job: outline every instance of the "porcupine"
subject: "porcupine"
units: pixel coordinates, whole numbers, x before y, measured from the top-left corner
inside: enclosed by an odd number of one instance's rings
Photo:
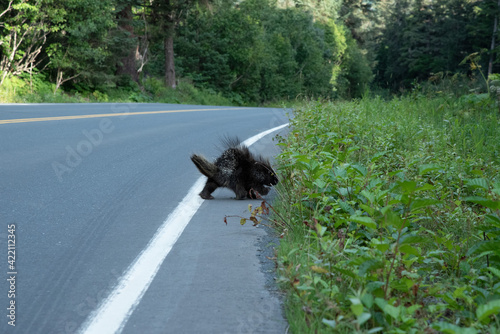
[[[222,140],[226,148],[220,156],[213,162],[211,162],[201,155],[192,154],[191,159],[200,172],[209,178],[208,179],[200,195],[203,199],[213,199],[212,192],[219,187],[225,187],[230,189],[236,193],[236,199],[252,198],[254,199],[258,197],[256,193],[260,195],[266,195],[270,192],[270,187],[278,183],[278,179],[268,160],[259,155],[253,155],[245,145],[241,144],[239,138],[226,138]]]

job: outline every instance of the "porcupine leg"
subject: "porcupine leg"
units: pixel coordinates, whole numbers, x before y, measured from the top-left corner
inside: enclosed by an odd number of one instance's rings
[[[237,185],[236,186],[234,190],[234,191],[236,195],[236,199],[241,200],[241,199],[245,199],[247,196],[247,192],[243,186]]]
[[[211,193],[216,190],[219,186],[213,179],[209,178],[206,183],[205,186],[200,194],[199,194],[201,198],[206,199],[212,199],[215,197],[211,196]]]

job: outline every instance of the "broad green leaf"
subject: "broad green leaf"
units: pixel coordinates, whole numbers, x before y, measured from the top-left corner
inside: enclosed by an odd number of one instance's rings
[[[313,178],[317,180],[321,180],[319,179],[326,173],[325,169],[319,168],[319,165],[317,169],[315,169],[315,174],[314,172]],[[322,181],[320,182],[324,182],[326,186],[326,182]]]
[[[476,253],[480,253],[492,251],[498,254],[500,254],[500,240],[485,240],[487,241],[483,241],[479,242],[472,247],[471,247],[467,253],[467,256],[469,256]]]
[[[427,164],[423,165],[420,165],[418,169],[419,175],[423,175],[432,171],[439,170],[440,168],[440,166],[436,164]]]
[[[337,190],[337,191],[341,196],[348,197],[352,192],[352,188],[350,187],[339,187]]]
[[[352,168],[356,171],[362,176],[366,176],[367,172],[367,168],[361,165],[359,165],[355,164],[357,165],[352,165]]]
[[[412,193],[416,190],[417,186],[417,183],[414,181],[403,181],[398,184],[399,188],[405,193]]]
[[[496,227],[500,228],[500,218],[498,216],[494,215],[485,215],[485,220],[489,223],[495,226]]]
[[[407,313],[411,315],[413,315],[418,309],[422,308],[422,306],[418,304],[414,305],[413,305],[407,308]]]
[[[384,215],[388,212],[392,210],[393,206],[391,205],[387,205],[389,206],[386,206],[380,209],[381,213]]]
[[[318,223],[315,226],[315,227],[317,231],[319,236],[322,237],[327,230],[327,227],[324,227]]]
[[[485,198],[477,196],[473,196],[465,198],[466,201],[472,202],[491,209],[496,210],[500,209],[500,201],[495,201]]]
[[[401,238],[399,243],[400,245],[409,244],[426,243],[432,241],[428,238],[423,236],[415,235],[406,235]]]
[[[373,194],[367,190],[363,190],[362,192],[361,190],[361,195],[362,195],[366,198],[367,198],[370,203],[374,203],[375,202],[375,198]]]
[[[388,173],[387,175],[390,177],[400,174],[400,173],[404,175],[403,172],[403,171],[401,168],[400,170],[396,170]]]
[[[467,296],[464,293],[464,291],[468,288],[465,286],[464,286],[457,288],[453,293],[453,298],[464,298]]]
[[[387,153],[387,151],[377,152],[371,159],[371,162],[374,162],[378,160],[382,157]]]
[[[409,254],[417,256],[420,256],[420,251],[419,249],[408,244],[404,244],[399,247],[399,251],[402,253]]]
[[[490,189],[489,188],[488,182],[486,179],[482,178],[478,178],[474,179],[466,179],[465,182],[466,185],[472,188],[480,188],[486,190]]]
[[[363,313],[364,307],[359,298],[349,298],[349,299],[351,302],[351,307],[350,305],[351,310],[357,317],[361,315]]]
[[[351,153],[361,149],[361,148],[357,146],[353,146],[351,147],[347,150],[349,154],[350,153]]]
[[[430,184],[427,183],[423,185],[415,190],[415,192],[419,192],[424,191],[436,189],[434,188],[436,187]]]
[[[315,288],[308,284],[301,284],[303,285],[298,285],[297,288],[298,290],[307,291],[311,290],[315,290]]]
[[[476,310],[476,314],[478,318],[479,321],[482,321],[489,317],[490,315],[495,314],[500,314],[500,299],[499,299],[488,302],[489,303],[485,304],[479,305],[477,309]]]
[[[499,278],[500,278],[500,269],[499,269],[492,267],[488,267],[488,271],[489,269],[493,274]]]
[[[361,256],[353,256],[352,259],[348,260],[347,264],[350,265],[359,266],[368,261],[373,259],[371,257]],[[358,250],[354,249],[351,249],[347,250],[347,249],[344,251],[348,252],[348,251],[353,254],[358,254]]]
[[[369,228],[375,229],[377,228],[377,224],[376,223],[371,217],[363,216],[356,216],[352,215],[350,218],[351,221],[358,223],[365,226]]]
[[[374,269],[383,267],[383,262],[377,259],[370,259],[361,264],[359,267],[358,275],[360,276],[364,276],[366,273],[371,271]]]
[[[367,291],[370,292],[376,291],[381,289],[384,285],[385,287],[385,282],[375,281],[370,281],[366,286]]]
[[[399,229],[402,226],[403,222],[403,221],[400,216],[396,213],[392,211],[387,211],[386,216],[385,222],[389,225],[394,226]]]
[[[331,270],[332,269],[340,273],[350,277],[353,278],[357,278],[357,275],[353,272],[347,269],[339,268],[341,267],[331,266]]]
[[[476,286],[471,286],[472,289],[480,293],[482,297],[486,299],[490,296],[490,292],[486,289],[480,288]]]
[[[388,304],[384,307],[383,312],[387,314],[388,314],[394,319],[398,319],[400,313],[400,309],[399,307],[395,307],[391,305]]]
[[[377,249],[382,252],[385,252],[388,248],[389,250],[390,244],[386,242],[381,242],[377,239],[372,239],[371,242],[371,246],[376,248]]]
[[[399,317],[400,311],[399,307],[395,307],[389,304],[388,303],[385,299],[379,298],[375,298],[375,302],[384,313],[389,315],[393,318],[396,319]]]
[[[385,299],[381,298],[375,298],[375,302],[380,309],[383,310],[383,309],[388,303]]]
[[[371,216],[373,216],[375,214],[375,210],[367,205],[363,204],[359,204],[359,207],[362,209]]]
[[[429,198],[420,198],[418,199],[414,199],[411,204],[411,209],[412,211],[425,207],[435,205],[442,204],[442,202],[438,200]]]
[[[304,162],[303,163],[307,164],[312,160],[306,155],[295,155],[295,159],[300,162]]]
[[[496,183],[493,187],[492,192],[493,192],[498,195],[500,196],[500,183]]]
[[[400,280],[393,280],[390,284],[391,289],[393,289],[404,292],[408,292],[409,290],[408,283],[407,285],[406,281]]]
[[[361,298],[361,300],[366,307],[371,308],[373,306],[374,300],[373,295],[369,293],[364,293]]]
[[[350,204],[344,201],[339,200],[338,203],[341,209],[347,213],[353,214],[355,211],[350,205]]]
[[[432,324],[432,328],[433,328],[442,332],[446,334],[476,334],[479,332],[475,329],[473,328],[463,328],[456,325],[445,322],[440,322]]]
[[[318,189],[324,189],[327,184],[324,180],[320,179],[316,179],[313,183],[314,185],[318,187]]]
[[[357,323],[360,325],[364,324],[367,321],[371,318],[371,314],[366,312],[365,312],[358,316],[357,317]]]
[[[416,280],[421,278],[421,276],[415,271],[411,271],[403,270],[401,274],[406,277],[407,277],[407,281],[405,281],[408,286],[409,287],[411,287],[416,283],[411,280],[414,279]],[[403,279],[405,279],[404,277]]]
[[[398,199],[402,204],[407,205],[410,203],[410,198],[408,194],[405,194],[401,195]]]
[[[459,307],[458,301],[453,297],[451,293],[447,292],[449,293],[442,294],[441,297],[443,300],[451,306],[451,308],[456,309],[460,308]]]

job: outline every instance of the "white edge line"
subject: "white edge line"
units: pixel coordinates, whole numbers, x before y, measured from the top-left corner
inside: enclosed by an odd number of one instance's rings
[[[194,184],[183,199],[158,229],[146,247],[138,256],[122,276],[114,289],[89,316],[79,329],[77,333],[86,334],[120,333],[152,282],[164,260],[185,228],[204,201],[197,195],[203,188],[206,178],[201,176]],[[288,123],[260,133],[246,140],[242,144],[249,146],[268,134],[288,126]]]
[[[271,129],[260,133],[246,140],[242,143],[243,145],[250,146],[265,136],[271,133],[281,129],[289,125],[289,123],[287,123],[282,125]]]

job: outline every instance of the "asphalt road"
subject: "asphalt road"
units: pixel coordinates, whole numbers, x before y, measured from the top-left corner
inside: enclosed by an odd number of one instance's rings
[[[224,135],[238,135],[242,140],[288,122],[283,110],[263,108],[235,108],[158,104],[34,104],[30,105],[0,105],[0,254],[0,310],[0,333],[83,333],[89,321],[124,281],[124,275],[148,246],[166,219],[186,196],[200,175],[188,157],[193,153],[202,153],[208,157],[216,157],[219,138]],[[278,298],[269,291],[269,279],[263,271],[258,255],[268,246],[266,231],[233,220],[226,226],[223,221],[225,215],[244,215],[249,203],[258,204],[257,200],[236,201],[229,190],[216,190],[214,200],[203,201],[148,285],[120,324],[120,332],[128,333],[284,333],[287,327]],[[266,136],[251,146],[252,150],[270,156],[278,152],[272,139],[276,132]]]

